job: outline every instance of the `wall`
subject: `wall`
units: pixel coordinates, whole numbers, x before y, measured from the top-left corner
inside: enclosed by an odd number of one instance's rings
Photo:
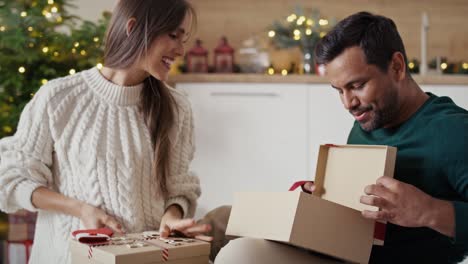
[[[282,0],[238,0],[234,1],[218,0],[191,0],[198,12],[199,22],[196,36],[202,39],[209,50],[213,50],[221,35],[226,35],[235,48],[240,48],[243,40],[253,36],[266,36],[266,29],[275,20],[282,20],[294,10],[297,4],[309,8],[318,8],[325,16],[341,19],[355,12],[365,10],[391,17],[397,25],[404,41],[410,58],[420,58],[420,36],[421,14],[424,10],[429,14],[430,26],[428,37],[428,59],[438,56],[445,56],[452,60],[468,60],[468,26],[468,16],[468,0],[462,0],[328,0],[298,0],[294,1]],[[94,21],[104,9],[111,10],[117,0],[75,0],[74,3],[80,8],[76,11],[77,15]],[[287,57],[280,52],[276,57]],[[188,47],[192,46],[193,42],[189,42]]]

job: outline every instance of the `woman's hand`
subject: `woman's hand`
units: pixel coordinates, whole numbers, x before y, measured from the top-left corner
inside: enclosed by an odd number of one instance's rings
[[[104,227],[108,227],[117,232],[122,234],[126,232],[123,229],[121,224],[113,217],[112,217],[107,214],[102,210],[86,203],[81,203],[79,212],[81,213],[79,217],[82,221],[83,225],[86,229],[95,229]]]
[[[182,213],[178,206],[169,206],[161,221],[160,230],[159,230],[161,237],[169,237],[172,232],[176,231],[181,233],[187,237],[193,237],[197,239],[202,240],[209,242],[213,240],[213,237],[205,235],[203,235],[211,230],[211,226],[207,224],[197,224],[194,219],[181,219]]]
[[[86,229],[94,229],[106,226],[119,233],[125,233],[121,225],[116,219],[108,215],[102,210],[79,200],[65,196],[62,194],[44,187],[38,187],[32,194],[32,202],[35,207],[44,210],[49,210],[73,216],[80,219]]]

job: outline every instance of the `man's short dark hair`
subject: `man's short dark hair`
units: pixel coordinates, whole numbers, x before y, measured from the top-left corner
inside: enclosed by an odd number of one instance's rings
[[[394,53],[399,51],[403,54],[406,65],[407,63],[407,58],[403,42],[397,30],[395,23],[390,19],[386,17],[372,14],[368,12],[359,12],[348,17],[339,22],[317,45],[315,52],[315,56],[317,64],[326,64],[332,61],[346,49],[355,46],[359,46],[365,54],[367,63],[375,65],[384,72],[388,71],[388,67]]]

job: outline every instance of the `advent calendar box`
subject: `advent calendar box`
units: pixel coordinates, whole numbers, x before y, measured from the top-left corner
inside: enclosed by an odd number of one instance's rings
[[[100,264],[151,264],[155,263],[174,264],[209,264],[210,244],[206,242],[194,239],[184,238],[177,238],[171,237],[167,239],[163,239],[156,235],[148,237],[142,233],[137,234],[130,234],[119,237],[113,237],[104,243],[88,244],[79,242],[75,239],[70,240],[70,248],[72,260],[72,264],[83,264],[87,263]]]

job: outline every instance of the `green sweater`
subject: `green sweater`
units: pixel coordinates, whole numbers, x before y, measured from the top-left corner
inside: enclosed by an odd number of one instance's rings
[[[455,238],[451,239],[429,228],[407,228],[391,224],[387,225],[386,239],[383,247],[374,246],[370,263],[454,263],[462,260],[464,255],[468,253],[468,111],[459,107],[448,97],[439,97],[429,93],[430,97],[420,109],[408,120],[399,126],[388,129],[382,128],[367,133],[360,126],[356,121],[348,137],[348,144],[364,144],[393,146],[398,148],[394,178],[413,185],[433,197],[446,200],[452,201],[455,209]]]

